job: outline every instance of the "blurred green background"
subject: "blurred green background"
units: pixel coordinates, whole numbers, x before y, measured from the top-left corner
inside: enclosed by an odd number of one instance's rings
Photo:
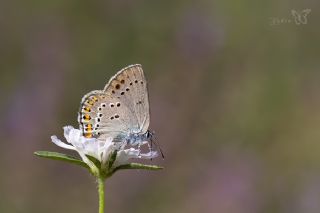
[[[165,153],[165,160],[157,159],[151,162],[164,166],[165,170],[159,172],[137,171],[121,171],[106,182],[106,212],[163,212],[192,213],[196,212],[241,213],[261,212],[320,213],[320,87],[319,54],[320,46],[319,1],[252,1],[151,1],[142,0],[136,1],[12,1],[0,2],[0,93],[1,97],[0,194],[0,212],[9,213],[98,212],[98,202],[95,179],[83,169],[59,162],[36,158],[32,153],[37,150],[46,150],[66,152],[50,142],[50,135],[57,135],[62,138],[62,127],[69,124],[77,127],[77,113],[82,95],[92,90],[102,89],[110,77],[123,67],[137,63],[142,64],[148,80],[151,106],[151,129],[156,131],[158,141]],[[292,8],[299,12],[310,7],[306,24],[296,24],[291,13]]]

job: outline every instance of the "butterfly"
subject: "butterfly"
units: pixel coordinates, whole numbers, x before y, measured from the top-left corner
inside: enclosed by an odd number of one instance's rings
[[[291,9],[291,14],[292,14],[295,20],[295,23],[298,25],[303,24],[307,24],[307,16],[311,11],[311,9],[305,9],[301,11],[301,13],[296,12],[298,11],[292,10]]]
[[[88,93],[82,98],[78,115],[78,121],[84,137],[91,138],[96,138],[100,140],[104,140],[109,137],[112,137],[114,142],[121,142],[133,146],[142,144],[142,142],[147,141],[152,143],[153,133],[149,130],[150,116],[147,83],[141,64],[134,64],[126,67],[122,69],[113,76],[105,86],[103,90],[95,90]]]

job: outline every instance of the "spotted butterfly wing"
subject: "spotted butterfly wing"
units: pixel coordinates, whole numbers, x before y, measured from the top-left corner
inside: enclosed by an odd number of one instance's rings
[[[113,137],[115,141],[122,141],[125,137],[131,133],[144,133],[148,130],[150,119],[148,93],[147,88],[147,84],[141,65],[137,64],[135,65],[131,65],[121,70],[114,76],[108,82],[103,90],[99,90],[91,91],[82,98],[78,119],[83,135],[88,138],[95,137],[103,140],[108,137]]]

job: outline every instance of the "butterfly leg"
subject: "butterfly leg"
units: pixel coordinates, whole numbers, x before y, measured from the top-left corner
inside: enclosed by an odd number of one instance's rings
[[[159,151],[160,152],[163,159],[164,159],[164,155],[162,150],[160,146],[159,146],[156,141],[155,139],[154,141],[152,136],[150,139],[150,146],[148,142],[149,150],[152,151],[153,151],[153,143],[154,143],[156,147]]]
[[[141,143],[138,143],[139,156],[140,158],[141,154],[141,151],[140,146],[141,148]]]

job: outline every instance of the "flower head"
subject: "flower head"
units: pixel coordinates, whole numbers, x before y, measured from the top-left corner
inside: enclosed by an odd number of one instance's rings
[[[66,139],[67,143],[60,141],[55,135],[51,137],[52,142],[58,146],[63,148],[77,151],[82,159],[90,168],[93,174],[98,174],[101,169],[108,170],[112,168],[106,168],[109,164],[111,160],[113,161],[111,166],[114,168],[121,165],[126,164],[128,160],[133,158],[144,159],[151,159],[157,157],[158,155],[157,151],[153,151],[151,150],[147,153],[142,153],[140,147],[140,146],[149,142],[143,142],[138,146],[132,147],[127,147],[125,143],[113,142],[113,138],[107,137],[104,141],[94,138],[87,138],[83,136],[81,130],[73,128],[72,126],[64,126],[64,136]],[[98,168],[96,164],[92,161],[92,157],[100,162],[101,168]],[[111,159],[112,154],[117,154],[115,159]]]

